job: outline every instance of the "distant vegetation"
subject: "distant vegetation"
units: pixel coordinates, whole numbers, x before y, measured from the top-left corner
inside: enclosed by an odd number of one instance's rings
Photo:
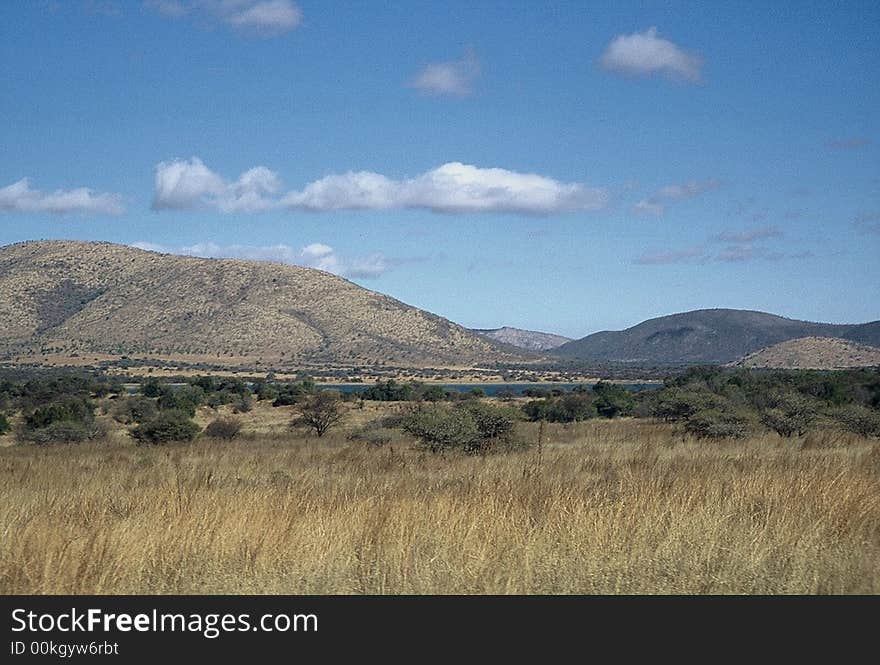
[[[225,410],[226,416],[216,415],[203,436],[230,440],[242,431],[236,415],[249,413],[257,402],[293,409],[290,425],[321,437],[334,427],[345,425],[350,410],[363,408],[365,401],[410,405],[402,417],[381,427],[408,433],[434,451],[456,448],[475,453],[511,447],[516,421],[574,423],[595,419],[642,418],[672,423],[683,432],[702,439],[739,438],[769,430],[785,438],[801,437],[814,430],[831,428],[867,437],[880,436],[880,370],[816,371],[812,370],[772,371],[697,366],[668,379],[660,389],[633,392],[618,384],[604,381],[571,389],[528,387],[519,394],[512,391],[487,400],[480,387],[459,391],[419,382],[380,381],[353,393],[322,390],[306,374],[296,381],[278,381],[270,377],[249,382],[233,377],[195,376],[173,385],[152,378],[142,381],[137,394],[129,394],[119,382],[98,374],[55,373],[9,376],[0,382],[0,434],[14,430],[18,441],[34,443],[75,443],[102,438],[111,421],[126,428],[135,441],[146,444],[193,441],[202,429],[193,421],[200,409]]]

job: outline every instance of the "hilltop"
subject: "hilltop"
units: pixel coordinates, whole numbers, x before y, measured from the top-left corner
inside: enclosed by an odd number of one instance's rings
[[[505,344],[530,351],[544,351],[558,347],[567,342],[573,341],[569,338],[554,334],[536,331],[526,330],[506,326],[495,329],[472,329],[473,332]]]
[[[207,259],[163,254],[105,242],[35,241],[0,247],[0,308],[4,323],[0,336],[0,354],[7,358],[26,356],[39,363],[40,355],[53,354],[70,357],[88,353],[185,359],[188,363],[288,365],[390,365],[404,367],[471,366],[475,364],[523,360],[523,356],[447,320],[322,271],[296,266],[243,260]]]
[[[800,369],[821,369],[825,370],[880,366],[880,348],[860,344],[841,339],[822,337],[805,337],[779,343],[751,354],[734,364],[739,367],[756,368]]]
[[[567,358],[595,361],[668,364],[729,363],[761,349],[788,340],[806,337],[827,337],[844,339],[874,346],[880,346],[880,321],[857,325],[845,325],[818,323],[789,319],[764,312],[728,309],[703,309],[648,320],[625,330],[600,332],[565,344],[553,350],[553,354]]]

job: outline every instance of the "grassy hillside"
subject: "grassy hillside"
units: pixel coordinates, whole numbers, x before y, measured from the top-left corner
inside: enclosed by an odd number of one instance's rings
[[[736,366],[754,368],[815,369],[822,369],[826,370],[859,367],[871,367],[880,366],[880,348],[863,345],[841,339],[821,337],[807,337],[787,341],[768,347],[749,355],[735,363]]]
[[[449,321],[324,272],[295,266],[248,261],[192,258],[155,253],[108,243],[50,241],[21,243],[0,248],[0,307],[5,323],[0,335],[0,353],[8,357],[17,355],[39,360],[41,354],[52,353],[70,356],[97,352],[118,356],[138,354],[217,364],[261,361],[268,366],[281,362],[299,364],[392,364],[398,366],[461,366],[519,359],[514,349],[504,348]]]

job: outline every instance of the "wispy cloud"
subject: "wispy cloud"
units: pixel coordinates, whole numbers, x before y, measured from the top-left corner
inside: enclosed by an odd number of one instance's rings
[[[650,265],[661,265],[687,263],[743,263],[761,261],[799,260],[813,258],[814,254],[811,250],[787,251],[785,247],[777,248],[772,243],[768,245],[768,241],[784,237],[784,233],[772,225],[760,228],[726,230],[709,237],[703,244],[680,248],[671,248],[647,251],[633,260],[635,264]],[[724,247],[718,248],[717,243],[723,243]]]
[[[705,258],[705,250],[701,247],[691,247],[677,250],[661,250],[647,251],[635,259],[633,263],[644,265],[666,265],[691,262]]]
[[[656,27],[651,27],[643,32],[616,36],[601,56],[600,63],[603,68],[621,74],[633,76],[660,74],[672,80],[691,82],[699,82],[702,77],[703,60],[699,55],[687,52],[674,43],[661,37]]]
[[[150,251],[206,258],[232,258],[272,262],[313,268],[350,278],[376,278],[402,262],[389,259],[380,253],[348,258],[339,255],[331,246],[321,243],[313,243],[299,249],[283,244],[267,246],[257,246],[236,244],[223,246],[211,241],[173,248],[147,241],[140,241],[132,244],[133,247]]]
[[[313,212],[343,210],[425,209],[443,213],[513,213],[531,215],[547,215],[600,209],[607,205],[610,196],[605,189],[588,187],[579,183],[565,183],[541,175],[521,173],[499,168],[482,168],[457,162],[451,162],[411,179],[395,180],[374,172],[364,171],[330,175],[308,184],[302,189],[279,196],[280,180],[276,173],[265,167],[254,167],[234,181],[228,181],[208,168],[198,157],[189,159],[163,162],[156,166],[153,208],[157,210],[207,207],[226,212],[258,212],[271,209],[303,210]]]
[[[291,0],[146,0],[145,6],[163,16],[171,18],[180,18],[190,15],[194,15],[212,22],[219,23],[239,32],[262,37],[272,37],[291,31],[302,23],[302,13],[298,6]]]
[[[852,150],[870,145],[872,142],[870,138],[859,136],[832,140],[826,143],[826,147],[832,150]]]
[[[466,96],[473,91],[473,85],[480,73],[480,63],[472,49],[467,49],[460,60],[434,63],[425,66],[413,80],[412,85],[426,95]]]
[[[123,213],[122,197],[118,194],[106,193],[96,193],[91,189],[83,187],[67,190],[58,189],[50,193],[45,193],[31,188],[29,178],[25,178],[0,189],[0,212],[17,213],[49,213],[62,214],[76,212],[116,215]]]
[[[760,240],[782,237],[783,233],[777,228],[773,226],[767,226],[759,228],[740,230],[727,230],[715,235],[711,239],[718,242],[737,243],[748,243]]]
[[[713,179],[702,181],[693,180],[682,184],[670,184],[656,191],[647,198],[636,203],[633,207],[633,211],[639,214],[663,215],[668,204],[696,197],[706,192],[719,188],[721,185],[720,181]]]
[[[856,216],[854,220],[855,226],[863,233],[880,234],[880,213],[863,213]]]

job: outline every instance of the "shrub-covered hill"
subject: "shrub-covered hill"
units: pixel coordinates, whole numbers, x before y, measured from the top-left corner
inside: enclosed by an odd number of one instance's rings
[[[240,260],[206,259],[162,254],[104,242],[42,241],[15,244],[0,248],[0,309],[4,324],[0,332],[0,353],[7,357],[48,351],[71,355],[91,352],[119,355],[141,354],[199,362],[238,364],[251,361],[339,364],[388,364],[417,367],[458,366],[522,360],[514,348],[506,348],[449,321],[322,271],[289,265]]]

